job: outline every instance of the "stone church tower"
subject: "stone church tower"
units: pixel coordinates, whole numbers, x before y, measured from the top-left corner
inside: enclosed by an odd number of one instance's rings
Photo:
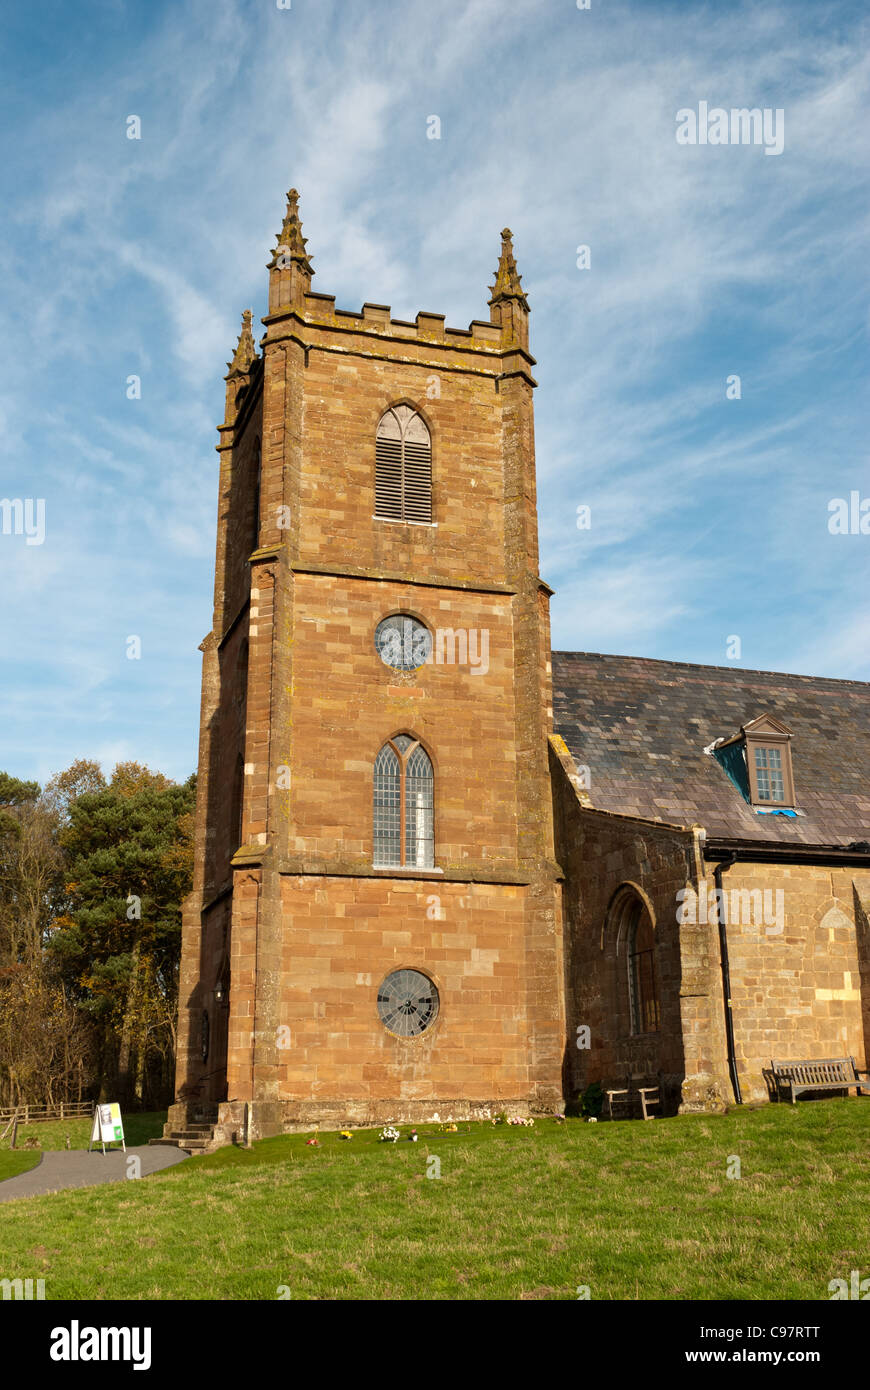
[[[435,312],[400,322],[380,303],[350,313],[310,287],[313,274],[293,189],[276,249],[269,263],[269,310],[258,354],[248,311],[227,379],[226,414],[219,431],[220,479],[213,628],[204,640],[195,881],[184,916],[176,1100],[167,1130],[206,1119],[226,1141],[248,1121],[253,1137],[304,1127],[479,1116],[489,1109],[549,1113],[562,1107],[564,1020],[560,874],[555,862],[547,747],[552,724],[548,588],[539,578],[529,311],[506,230],[486,320],[454,330]]]

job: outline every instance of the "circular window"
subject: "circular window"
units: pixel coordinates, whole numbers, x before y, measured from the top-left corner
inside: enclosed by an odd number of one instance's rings
[[[415,670],[425,663],[432,651],[432,638],[427,626],[408,615],[398,614],[384,619],[378,625],[375,632],[375,648],[384,664],[396,670]]]
[[[415,970],[402,970],[393,973],[385,979],[378,992],[378,1010],[380,1019],[387,1029],[398,1036],[409,1037],[421,1034],[434,1022],[439,1010],[439,995],[434,983],[424,974]]]

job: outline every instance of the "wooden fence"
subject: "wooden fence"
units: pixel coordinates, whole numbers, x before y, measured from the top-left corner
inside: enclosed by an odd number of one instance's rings
[[[0,1108],[0,1127],[16,1118],[20,1124],[27,1124],[50,1121],[93,1117],[95,1101],[82,1101],[80,1102],[61,1102],[53,1106],[36,1106],[24,1104],[12,1107]]]

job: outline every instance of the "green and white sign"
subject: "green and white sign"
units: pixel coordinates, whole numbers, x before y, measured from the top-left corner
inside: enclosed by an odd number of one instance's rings
[[[120,1106],[117,1102],[116,1103],[98,1104],[95,1109],[89,1151],[95,1143],[101,1143],[105,1154],[105,1143],[120,1142],[124,1151],[126,1150]]]

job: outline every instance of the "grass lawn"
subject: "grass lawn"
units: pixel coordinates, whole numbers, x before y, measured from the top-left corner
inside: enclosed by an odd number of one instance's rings
[[[33,1151],[21,1152],[17,1150],[13,1152],[7,1151],[0,1151],[0,1181],[13,1177],[32,1168],[39,1162],[41,1155],[39,1151]]]
[[[306,1146],[306,1136],[282,1136],[245,1150],[228,1148],[146,1179],[6,1203],[0,1221],[0,1272],[7,1277],[44,1277],[47,1299],[275,1299],[284,1285],[293,1299],[577,1299],[579,1285],[589,1286],[591,1299],[829,1299],[828,1282],[857,1269],[870,1276],[870,1102],[837,1099],[704,1116],[617,1123],[539,1120],[532,1129],[476,1124],[449,1135],[421,1125],[419,1142],[377,1143],[377,1131],[359,1132],[349,1141],[323,1134],[318,1148]],[[426,1178],[429,1156],[440,1159],[441,1178]],[[741,1161],[741,1177],[726,1176],[734,1155]]]
[[[19,1125],[17,1133],[16,1153],[20,1151],[25,1141],[30,1138],[36,1138],[40,1150],[64,1150],[69,1136],[71,1149],[87,1149],[93,1124],[92,1118],[62,1120]],[[126,1143],[128,1147],[145,1144],[153,1137],[161,1137],[168,1112],[164,1111],[122,1115]],[[9,1148],[9,1135],[0,1146],[0,1164]]]

